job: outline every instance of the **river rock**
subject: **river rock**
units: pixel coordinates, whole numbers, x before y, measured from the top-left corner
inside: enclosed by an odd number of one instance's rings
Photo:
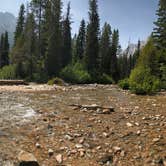
[[[81,144],[77,144],[74,146],[78,149],[83,148],[83,145]]]
[[[41,145],[38,143],[36,143],[35,147],[36,145],[36,148],[41,148]]]
[[[54,153],[55,152],[51,149],[49,149],[48,152],[49,156],[52,156]]]
[[[133,127],[133,124],[128,122],[128,123],[125,124],[129,127]]]
[[[113,156],[111,155],[106,155],[102,157],[97,161],[102,164],[108,164],[106,163],[112,164],[113,162]]]
[[[59,153],[56,157],[56,160],[60,165],[63,161],[63,156],[60,154]]]
[[[65,139],[71,141],[73,140],[73,137],[67,134],[66,136],[65,134]]]
[[[114,147],[113,148],[114,152],[116,153],[120,151],[121,151],[121,147],[116,146]]]
[[[23,151],[21,151],[18,156],[19,164],[19,166],[39,166],[38,162],[37,161],[37,160],[33,154]]]
[[[109,108],[111,109],[106,108],[108,109],[103,109],[102,113],[105,114],[112,114],[110,113],[114,112],[114,108]]]

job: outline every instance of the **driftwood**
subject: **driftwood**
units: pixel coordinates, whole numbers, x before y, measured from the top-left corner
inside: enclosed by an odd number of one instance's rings
[[[23,80],[0,80],[0,85],[28,85],[28,83],[27,83]]]
[[[94,104],[92,105],[85,105],[73,104],[69,106],[76,108],[74,109],[86,110],[90,110],[97,111],[98,113],[107,114],[111,114],[109,113],[114,112],[114,108],[112,107],[105,107]]]

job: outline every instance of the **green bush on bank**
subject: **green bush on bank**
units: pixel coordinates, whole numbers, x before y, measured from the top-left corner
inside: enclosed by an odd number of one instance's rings
[[[53,79],[49,80],[47,84],[50,85],[57,85],[61,86],[64,85],[64,81],[61,79],[57,77],[54,78],[51,78]]]
[[[100,74],[102,75],[98,77],[97,83],[104,84],[113,84],[114,82],[111,76],[108,75],[104,73],[102,74]]]
[[[151,76],[150,68],[148,68],[140,66],[141,67],[136,67],[131,73],[129,80],[130,90],[135,93],[138,94],[151,94],[157,92],[160,88],[160,82],[158,78],[152,75]]]
[[[118,84],[123,90],[129,90],[130,86],[129,81],[129,79],[123,79],[125,80],[120,80]]]
[[[10,66],[6,66],[1,69],[0,70],[0,79],[16,79],[17,78],[16,73],[16,65],[8,65]]]
[[[91,79],[90,74],[86,71],[84,67],[81,63],[77,62],[78,63],[68,65],[68,66],[63,69],[60,74],[60,77],[67,82],[72,83],[79,83],[77,84],[89,83]]]

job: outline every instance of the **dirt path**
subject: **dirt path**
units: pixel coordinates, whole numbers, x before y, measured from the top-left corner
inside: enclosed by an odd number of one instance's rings
[[[17,163],[17,157],[19,152],[23,150],[32,153],[37,159],[41,166],[54,166],[59,165],[74,166],[96,166],[100,165],[121,166],[148,166],[152,165],[161,166],[166,166],[166,94],[164,93],[154,96],[137,96],[121,90],[115,86],[90,85],[86,86],[52,87],[44,85],[36,86],[3,87],[0,87],[0,102],[1,106],[0,111],[0,165],[6,166],[8,162]],[[105,106],[113,106],[116,111],[108,115],[98,113],[98,111],[85,110],[77,110],[69,106],[72,104],[88,105],[95,104]],[[63,160],[63,164],[58,164],[57,159],[58,154]],[[49,155],[50,150],[52,150],[53,155]],[[34,110],[36,114],[32,111]]]

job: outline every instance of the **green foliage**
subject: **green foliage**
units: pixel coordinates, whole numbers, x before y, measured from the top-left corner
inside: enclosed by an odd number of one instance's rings
[[[130,86],[129,81],[129,79],[122,79],[124,80],[120,80],[118,84],[123,90],[128,90]]]
[[[150,94],[154,93],[158,91],[160,87],[160,82],[158,78],[152,75],[151,76],[151,72],[150,68],[142,67],[144,66],[140,66],[136,68],[132,71],[132,72],[130,76],[129,81],[131,91],[137,94]]]
[[[161,73],[162,73],[161,78],[161,87],[162,89],[166,89],[166,65],[163,64],[160,69]]]
[[[19,15],[18,18],[16,28],[16,30],[14,36],[15,34],[14,39],[14,45],[15,47],[18,37],[19,39],[21,35],[22,35],[24,27],[25,15],[24,16],[25,12],[25,7],[23,3],[20,7]]]
[[[79,60],[83,59],[85,50],[85,41],[86,27],[85,22],[86,21],[82,20],[80,26],[78,35],[76,41],[75,56],[74,54],[76,61]]]
[[[46,57],[46,67],[49,77],[57,76],[58,75],[60,71],[62,66],[63,66],[61,62],[62,62],[62,42],[62,30],[61,21],[62,4],[61,0],[53,0],[55,1],[51,1],[51,6],[49,11],[48,12],[48,18],[47,22],[48,26],[48,31],[47,35],[48,39]]]
[[[55,85],[55,84],[60,86],[64,85],[64,81],[61,79],[57,77],[55,78],[51,78],[53,79],[49,80],[47,84],[50,85]]]
[[[71,32],[71,20],[70,16],[71,18],[70,13],[70,3],[69,1],[67,8],[67,13],[64,20],[63,21],[63,25],[62,23],[63,29],[62,33],[63,32],[62,40],[63,38],[63,43],[62,58],[61,57],[62,68],[66,66],[70,63],[71,63],[72,59],[72,47]]]
[[[118,68],[117,55],[119,44],[119,32],[118,30],[114,30],[112,36],[111,52],[111,64],[110,66],[111,74],[113,78],[117,83],[119,76]]]
[[[102,72],[107,73],[105,74],[110,74],[111,60],[111,54],[110,50],[112,49],[110,49],[111,43],[111,26],[108,24],[106,22],[103,28],[100,42],[100,52],[101,62],[101,66]]]
[[[0,79],[16,79],[16,65],[8,65],[10,66],[6,66],[1,69],[0,70]]]
[[[60,75],[65,81],[72,83],[79,83],[77,84],[85,83],[89,83],[91,79],[91,78],[88,72],[87,72],[82,64],[77,62],[78,63],[68,65],[68,66],[63,69]]]
[[[5,34],[1,34],[0,49],[0,68],[5,67],[3,66],[9,65],[9,45],[8,36],[8,32],[5,32]]]
[[[157,18],[158,18],[156,22],[155,23],[154,22],[155,26],[153,34],[153,38],[155,39],[155,43],[158,49],[165,49],[166,43],[166,1],[164,0],[159,0],[159,7],[156,14],[157,14]]]
[[[98,9],[98,5],[97,0],[89,0],[89,23],[87,27],[86,41],[85,58],[86,63],[86,67],[88,71],[91,75],[93,77],[95,77],[96,73],[99,69],[99,63],[100,65],[99,58],[100,60],[99,53],[99,31],[100,27]]]
[[[156,75],[157,75],[159,71],[158,60],[158,54],[155,46],[154,43],[153,39],[150,37],[147,43],[142,50],[140,56],[138,60],[137,66],[144,66],[151,69],[151,74]]]
[[[114,83],[114,82],[111,76],[108,75],[104,73],[102,75],[97,78],[97,83],[104,84],[110,84]]]

